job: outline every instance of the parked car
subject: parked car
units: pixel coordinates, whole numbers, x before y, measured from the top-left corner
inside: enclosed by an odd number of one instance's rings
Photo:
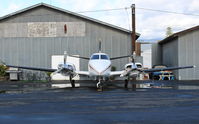
[[[172,71],[160,71],[156,72],[153,72],[149,74],[149,78],[153,80],[174,80],[175,78]],[[165,68],[168,66],[164,65],[155,65],[151,68]]]

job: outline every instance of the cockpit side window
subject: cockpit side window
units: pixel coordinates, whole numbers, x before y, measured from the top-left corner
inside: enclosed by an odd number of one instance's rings
[[[107,55],[101,55],[101,59],[108,60],[109,59]]]
[[[91,58],[91,60],[99,59],[99,55],[93,55]]]

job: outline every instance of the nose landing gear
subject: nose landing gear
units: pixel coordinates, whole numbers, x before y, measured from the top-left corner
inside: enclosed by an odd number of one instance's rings
[[[101,82],[101,80],[100,78],[97,84],[97,87],[98,91],[102,91],[103,90],[103,86]]]

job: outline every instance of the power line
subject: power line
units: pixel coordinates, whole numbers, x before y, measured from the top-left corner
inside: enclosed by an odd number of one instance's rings
[[[186,13],[177,12],[164,10],[159,10],[146,8],[136,7],[136,9],[138,9],[150,11],[160,12],[173,14],[177,14],[186,15],[195,16],[199,16],[198,14]]]
[[[127,20],[129,28],[129,31],[131,29],[129,17],[129,14],[127,9],[126,7],[125,11],[127,15]]]
[[[75,12],[78,13],[87,13],[94,12],[98,12],[111,11],[115,11],[127,9],[130,9],[130,7],[126,7],[124,8],[119,8],[107,9],[97,10],[85,11]]]
[[[136,7],[136,9],[144,10],[149,11],[159,12],[166,13],[175,14],[184,15],[195,16],[199,16],[198,14],[186,13],[177,12],[164,10],[151,9],[149,8]],[[129,7],[124,7],[126,8],[121,8],[107,9],[98,10],[84,11],[76,12],[79,13],[84,13],[99,12],[112,11],[116,11],[123,10],[132,9]]]

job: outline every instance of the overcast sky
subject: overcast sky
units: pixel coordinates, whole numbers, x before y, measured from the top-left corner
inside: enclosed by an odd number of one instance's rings
[[[0,16],[2,16],[33,5],[39,3],[43,2],[61,8],[71,11],[76,12],[99,10],[119,8],[129,8],[133,3],[136,4],[136,32],[141,34],[139,40],[149,41],[158,40],[165,38],[165,32],[167,27],[172,27],[174,33],[175,32],[180,31],[194,26],[199,25],[199,4],[198,0],[0,0]],[[123,9],[119,10],[100,12],[79,13],[102,21],[128,29],[130,29],[131,25],[131,9]],[[198,16],[178,14],[165,13],[156,11],[152,11],[141,9],[142,8],[149,9],[162,10],[180,13],[188,13],[198,15]]]

